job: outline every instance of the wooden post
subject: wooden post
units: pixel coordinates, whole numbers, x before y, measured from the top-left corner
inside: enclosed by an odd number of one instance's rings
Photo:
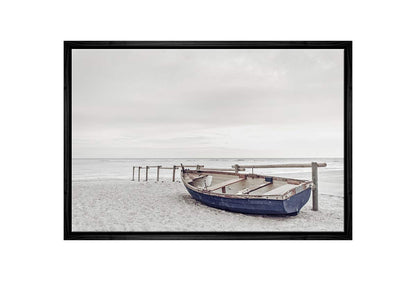
[[[133,165],[133,172],[132,177],[132,181],[134,181],[134,177],[135,167]]]
[[[173,169],[173,182],[175,182],[175,175],[176,167],[174,164]]]
[[[157,181],[159,181],[159,171],[161,166],[158,166],[157,169]]]
[[[239,165],[237,164],[234,165],[235,169],[235,173],[238,173],[239,169]]]
[[[318,165],[316,162],[312,162],[312,179],[314,187],[312,191],[312,197],[313,203],[312,201],[313,206],[312,210],[317,211],[318,211]]]
[[[226,186],[222,187],[222,193],[226,193],[226,187],[224,187]]]
[[[148,181],[148,172],[149,166],[146,166],[146,181]]]
[[[140,172],[141,166],[139,166],[138,169],[138,181],[140,181]]]

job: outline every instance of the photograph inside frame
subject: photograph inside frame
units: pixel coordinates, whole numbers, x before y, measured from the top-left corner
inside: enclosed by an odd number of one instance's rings
[[[70,232],[111,233],[184,233],[284,233],[345,233],[346,218],[345,201],[345,56],[343,48],[148,48],[71,48],[70,170]]]

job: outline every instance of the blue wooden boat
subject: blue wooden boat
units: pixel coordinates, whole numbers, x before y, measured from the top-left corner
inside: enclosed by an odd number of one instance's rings
[[[182,166],[181,177],[182,181],[191,196],[204,204],[212,207],[229,211],[250,214],[288,216],[297,215],[303,206],[308,202],[311,193],[311,189],[313,185],[311,181],[293,179],[278,177],[271,177],[254,174],[241,174],[234,172],[184,169]]]

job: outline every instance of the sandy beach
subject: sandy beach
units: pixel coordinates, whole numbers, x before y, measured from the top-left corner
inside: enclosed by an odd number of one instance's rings
[[[311,198],[296,217],[282,217],[250,215],[229,212],[209,207],[193,199],[186,190],[180,180],[174,181],[165,178],[157,183],[154,179],[147,182],[139,182],[126,179],[99,179],[73,180],[72,189],[73,194],[72,219],[72,231],[79,231],[343,231],[343,171],[327,171],[320,174],[320,180],[319,211],[312,211],[312,202]],[[296,175],[299,179],[302,174]]]

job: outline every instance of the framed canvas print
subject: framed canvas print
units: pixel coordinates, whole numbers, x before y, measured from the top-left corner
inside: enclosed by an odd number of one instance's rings
[[[346,41],[147,41],[65,41],[64,46],[64,239],[327,239],[352,240],[352,41]]]

